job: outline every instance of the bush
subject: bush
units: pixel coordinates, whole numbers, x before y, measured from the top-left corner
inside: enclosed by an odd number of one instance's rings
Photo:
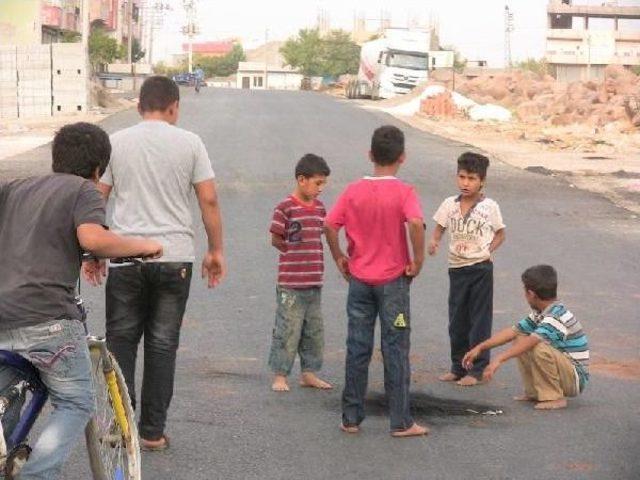
[[[550,67],[545,58],[537,59],[533,58],[529,58],[516,64],[516,68],[521,70],[533,72],[541,76],[545,75],[550,74]]]

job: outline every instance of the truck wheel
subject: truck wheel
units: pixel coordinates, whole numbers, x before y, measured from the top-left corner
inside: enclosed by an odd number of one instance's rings
[[[354,86],[354,82],[353,80],[349,80],[349,81],[347,84],[347,89],[346,87],[347,94],[347,98],[349,99],[353,99],[354,97],[355,91]]]
[[[352,93],[352,98],[354,99],[358,99],[359,97],[359,82],[358,80],[354,80],[353,82]]]
[[[371,100],[372,100],[376,101],[380,99],[379,92],[379,85],[375,84],[373,84],[371,91]]]

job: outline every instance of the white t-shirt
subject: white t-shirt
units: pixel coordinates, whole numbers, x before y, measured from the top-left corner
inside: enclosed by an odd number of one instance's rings
[[[113,187],[110,198],[113,203],[113,212],[111,220],[111,229],[120,235],[152,238],[163,244],[164,252],[161,262],[194,262],[193,232],[190,205],[193,185],[215,177],[205,146],[199,136],[163,121],[143,121],[138,124],[111,135],[112,152],[109,166],[100,181]]]
[[[463,217],[460,208],[460,196],[451,196],[444,200],[436,212],[433,218],[438,224],[449,231],[449,253],[448,258],[450,268],[458,268],[482,262],[490,259],[489,247],[497,231],[505,228],[498,204],[489,198],[483,198]]]

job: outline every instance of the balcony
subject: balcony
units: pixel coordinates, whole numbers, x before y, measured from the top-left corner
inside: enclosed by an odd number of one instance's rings
[[[612,37],[611,40],[618,42],[640,42],[640,31],[620,30],[616,31],[612,30],[605,31],[597,30],[571,29],[548,29],[546,35],[547,41],[552,40],[581,41],[585,41],[586,42],[589,35],[593,37]]]

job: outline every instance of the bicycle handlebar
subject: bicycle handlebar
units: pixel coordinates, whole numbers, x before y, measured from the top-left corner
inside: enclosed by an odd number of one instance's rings
[[[136,256],[121,257],[117,257],[109,259],[111,263],[119,264],[128,263],[139,264],[144,262],[148,257],[141,255],[134,255]],[[100,260],[105,259],[88,252],[82,253],[82,261],[89,261]]]

